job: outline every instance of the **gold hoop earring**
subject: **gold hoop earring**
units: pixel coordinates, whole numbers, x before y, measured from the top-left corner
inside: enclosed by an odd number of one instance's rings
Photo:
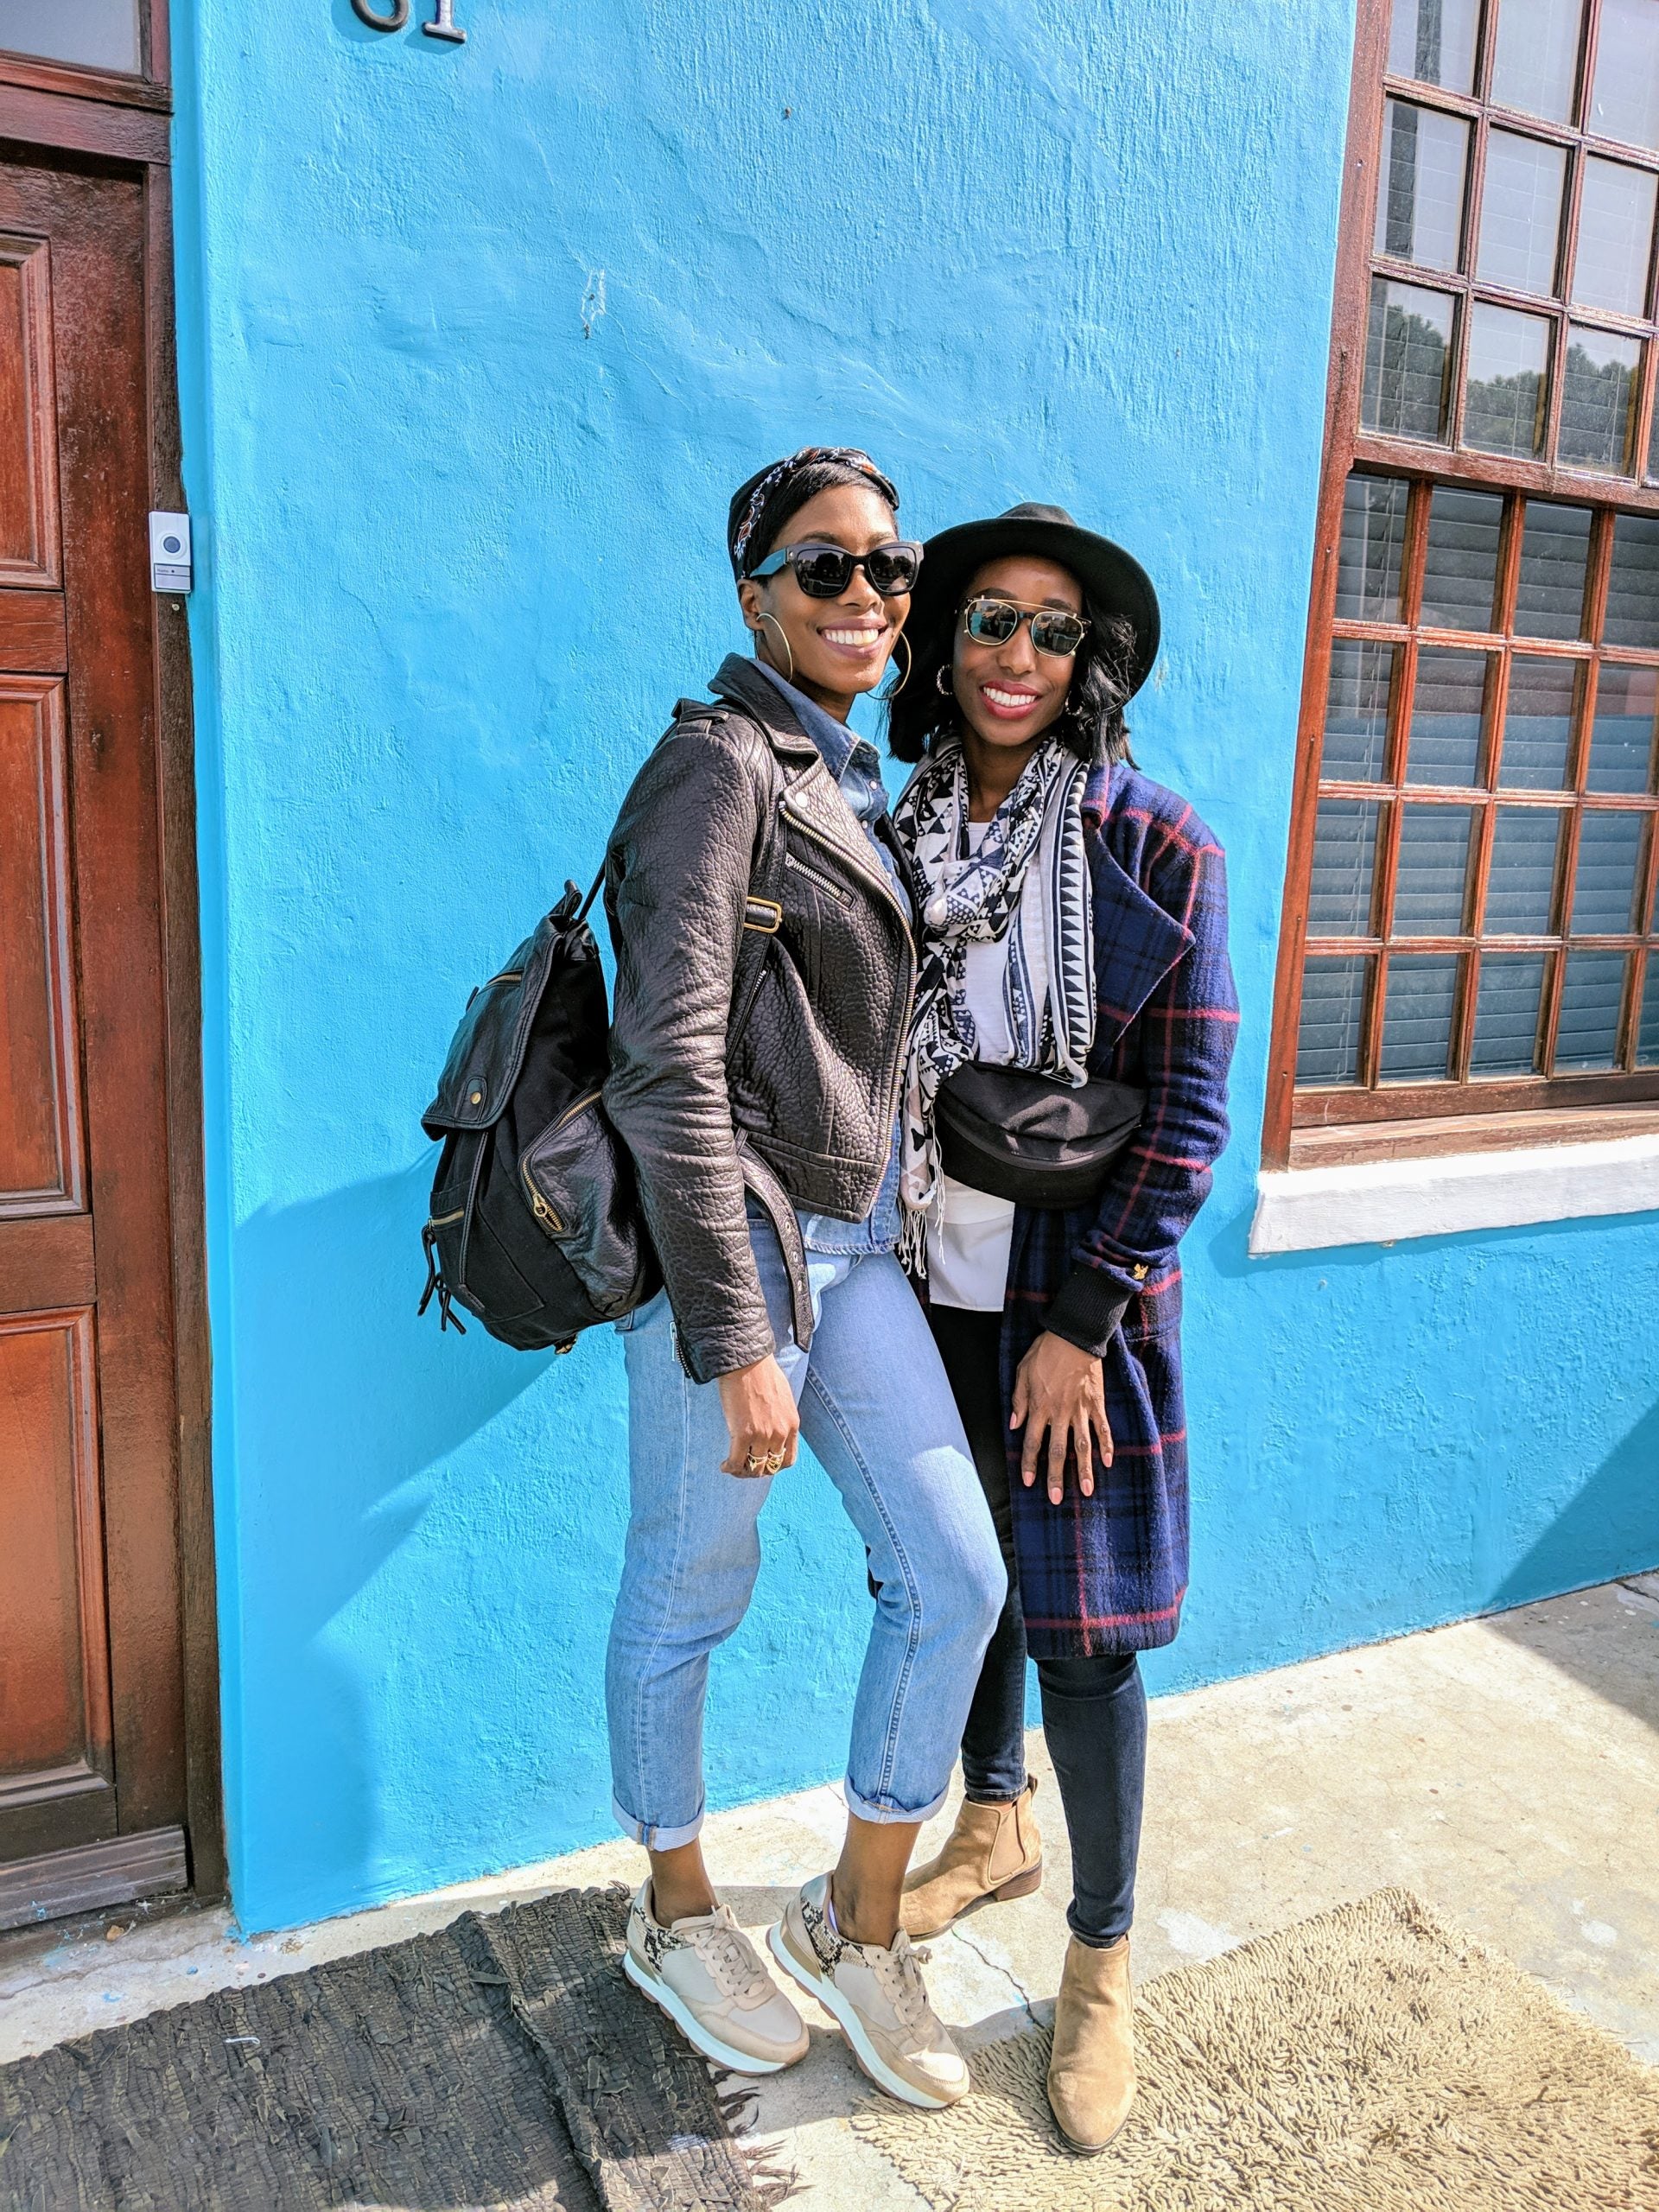
[[[908,683],[913,669],[913,653],[908,640],[901,632],[895,643],[904,645],[906,655],[906,665],[903,677],[898,683],[892,685],[885,694],[880,695],[883,704],[888,702],[899,696]]]
[[[772,623],[784,643],[789,664],[785,675],[785,681],[791,681],[794,671],[792,652],[787,636],[778,619],[763,611],[760,617],[760,620]],[[756,639],[758,653],[760,633],[757,626],[753,633]]]

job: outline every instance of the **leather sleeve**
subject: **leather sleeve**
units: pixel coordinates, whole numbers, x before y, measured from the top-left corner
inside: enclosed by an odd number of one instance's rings
[[[607,854],[606,903],[617,967],[606,1109],[632,1155],[646,1223],[661,1265],[684,1364],[695,1381],[704,1382],[773,1352],[775,1340],[753,1260],[727,1080],[728,1029],[761,798],[751,731],[739,720],[678,724],[657,747],[626,798]]]

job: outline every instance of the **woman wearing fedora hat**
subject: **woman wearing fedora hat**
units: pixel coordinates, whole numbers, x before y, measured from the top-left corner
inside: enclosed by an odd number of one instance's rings
[[[970,1906],[1036,1889],[1042,1855],[1024,1763],[1025,1659],[1033,1656],[1070,1840],[1075,1885],[1047,2088],[1058,2123],[1075,2147],[1099,2151],[1117,2133],[1135,2092],[1128,1950],[1146,1764],[1146,1706],[1136,1655],[1175,1637],[1187,1578],[1187,1491],[1178,1243],[1204,1201],[1228,1132],[1224,1097],[1238,1013],[1227,951],[1224,855],[1192,807],[1130,761],[1122,708],[1150,672],[1160,639],[1157,598],[1138,563],[1056,507],[1027,505],[931,539],[911,606],[912,677],[889,708],[892,752],[919,765],[894,813],[923,899],[921,963],[909,1047],[903,1126],[904,1255],[918,1279],[1009,1567],[1010,1593],[983,1662],[961,1748],[967,1797],[945,1848],[907,1882],[903,1924],[913,1937],[939,1933]]]

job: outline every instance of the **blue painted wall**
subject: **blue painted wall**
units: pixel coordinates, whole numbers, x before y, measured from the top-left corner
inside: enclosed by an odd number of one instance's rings
[[[1250,1669],[1653,1563],[1659,1226],[1655,1218],[1248,1262],[1317,472],[1351,26],[1348,0],[901,0],[771,10],[725,0],[459,0],[467,47],[365,31],[344,0],[270,10],[177,0],[182,394],[202,582],[192,606],[200,724],[218,1505],[229,1831],[237,1906],[250,1928],[286,1923],[567,1848],[608,1833],[600,1666],[623,1526],[624,1398],[616,1344],[596,1337],[556,1366],[414,1320],[427,1155],[416,1123],[464,995],[571,873],[592,868],[615,804],[670,708],[741,638],[720,537],[728,490],[760,462],[807,439],[863,442],[898,476],[917,532],[1022,498],[1058,499],[1136,549],[1163,593],[1167,650],[1134,720],[1140,759],[1192,797],[1230,849],[1243,1005],[1235,1145],[1188,1249],[1197,1575],[1185,1635],[1153,1669],[1164,1688]],[[775,1491],[760,1596],[716,1671],[709,1735],[715,1801],[755,1797],[837,1772],[864,1621],[861,1558],[820,1475],[805,1470]]]

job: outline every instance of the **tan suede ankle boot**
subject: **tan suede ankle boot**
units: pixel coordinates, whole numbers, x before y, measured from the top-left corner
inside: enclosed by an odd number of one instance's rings
[[[1127,1936],[1108,1950],[1091,1947],[1072,1936],[1066,1953],[1056,2010],[1047,2092],[1052,2113],[1066,2140],[1077,2150],[1095,2153],[1104,2149],[1120,2129],[1133,2103],[1137,2086],[1133,2040],[1129,1940]]]
[[[939,1855],[909,1874],[901,1904],[901,1924],[912,1939],[921,1940],[944,1933],[969,1907],[986,1898],[1005,1900],[1029,1894],[1041,1886],[1041,1839],[1031,1810],[1037,1783],[1033,1778],[1012,1805],[995,1806],[963,1802],[950,1834]]]

